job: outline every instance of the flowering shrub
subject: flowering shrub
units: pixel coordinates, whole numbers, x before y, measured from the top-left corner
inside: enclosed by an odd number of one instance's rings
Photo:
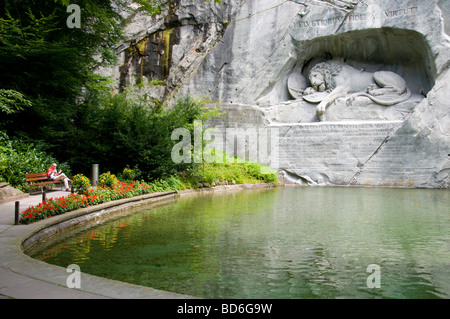
[[[119,182],[116,176],[108,171],[108,172],[101,174],[99,177],[98,185],[111,188],[112,187]]]
[[[120,175],[119,173],[119,178],[120,176],[121,180],[128,181],[132,181],[137,179],[137,178],[140,174],[140,170],[136,167],[132,169],[128,167],[126,167]]]
[[[24,192],[28,192],[29,188],[29,185],[26,181],[24,175],[29,173],[46,172],[51,164],[55,162],[58,163],[58,169],[62,170],[68,176],[72,175],[69,165],[66,163],[60,163],[54,158],[43,150],[43,144],[31,144],[23,140],[9,137],[4,131],[0,131],[0,182],[6,182],[13,187],[17,188]]]
[[[111,201],[150,193],[152,190],[151,186],[145,183],[131,182],[117,182],[112,188],[101,186],[86,190],[85,194],[71,194],[67,197],[56,198],[52,198],[39,204],[36,206],[31,206],[23,212],[20,219],[20,223],[27,224],[43,219],[62,214],[66,212]]]
[[[73,177],[73,185],[75,189],[76,189],[78,193],[85,193],[87,189],[91,186],[91,182],[90,181],[87,177],[82,174],[78,174]]]

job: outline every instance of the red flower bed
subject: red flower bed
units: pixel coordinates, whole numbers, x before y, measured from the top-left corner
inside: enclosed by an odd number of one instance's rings
[[[119,182],[111,188],[105,187],[98,187],[87,190],[85,194],[71,194],[67,197],[51,198],[42,202],[36,206],[32,206],[26,209],[22,214],[20,219],[20,223],[27,224],[78,209],[99,204],[113,200],[137,196],[151,192],[151,186],[145,183],[131,182]]]

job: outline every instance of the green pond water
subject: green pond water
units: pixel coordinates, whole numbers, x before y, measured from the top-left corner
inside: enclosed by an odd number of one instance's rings
[[[207,298],[450,298],[450,192],[446,190],[388,189],[366,188],[324,188],[287,187],[283,188],[219,193],[184,198],[154,208],[143,207],[129,214],[41,245],[28,252],[31,256],[49,263],[66,267],[71,264],[79,264],[81,272],[169,291]],[[375,272],[367,267],[374,264],[380,268]]]

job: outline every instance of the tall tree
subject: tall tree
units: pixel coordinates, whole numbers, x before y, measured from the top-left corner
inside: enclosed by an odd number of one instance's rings
[[[131,155],[130,143],[125,137],[134,135],[145,136],[138,132],[124,133],[132,127],[138,127],[148,130],[149,126],[129,116],[122,117],[130,122],[120,124],[105,120],[114,119],[108,115],[117,115],[105,100],[108,79],[99,76],[93,71],[98,67],[113,63],[116,59],[114,49],[122,36],[122,27],[125,22],[120,13],[124,10],[130,10],[130,0],[5,0],[0,2],[0,129],[6,129],[9,135],[36,140],[45,141],[49,151],[61,161],[69,161],[71,156],[77,156],[77,161],[94,160],[91,155],[96,154],[101,158],[105,153],[128,149]],[[142,6],[137,10],[143,10],[150,14],[156,14],[179,0],[135,0]],[[96,134],[95,127],[101,120],[103,124],[113,123],[120,129],[114,137],[114,149],[110,148],[111,140],[105,141],[110,135]],[[91,152],[82,152],[84,142]],[[151,161],[156,161],[154,155],[148,155]],[[79,125],[86,125],[86,129],[79,129]],[[123,104],[114,100],[112,105]],[[148,150],[147,154],[155,154],[153,150]],[[84,132],[91,132],[90,136],[86,136]],[[142,138],[140,142],[149,140]]]
[[[33,105],[24,112],[19,112],[9,115],[5,112],[0,113],[3,118],[2,122],[9,130],[31,136],[35,139],[49,139],[56,145],[63,143],[67,135],[67,126],[74,125],[71,121],[74,108],[83,90],[97,90],[106,80],[93,73],[95,67],[113,62],[115,57],[112,50],[121,36],[121,17],[115,9],[124,4],[119,0],[86,0],[76,1],[79,11],[79,27],[72,27],[70,19],[71,12],[68,8],[68,0],[5,0],[0,8],[0,89],[4,92],[15,92],[17,96],[30,103],[21,106]],[[11,104],[1,108],[11,109]]]

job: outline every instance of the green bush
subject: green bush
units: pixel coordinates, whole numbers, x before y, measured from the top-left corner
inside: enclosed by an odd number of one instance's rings
[[[183,184],[181,180],[175,176],[174,177],[173,175],[168,177],[157,179],[150,183],[151,186],[153,191],[158,192],[168,191],[173,190],[179,190],[183,188]]]
[[[172,148],[178,142],[171,139],[172,132],[178,128],[185,128],[189,130],[193,139],[193,124],[195,120],[204,121],[218,114],[217,109],[205,110],[205,101],[186,96],[175,101],[171,107],[149,101],[136,99],[128,96],[127,92],[111,96],[110,91],[103,95],[94,97],[86,97],[85,102],[79,106],[78,116],[75,120],[77,127],[70,134],[67,139],[65,156],[70,159],[71,167],[80,172],[89,172],[91,163],[99,163],[103,171],[121,172],[126,164],[136,173],[140,173],[138,178],[148,181],[175,174],[188,168],[189,164],[185,163],[174,163],[171,157]],[[124,176],[122,171],[120,175],[125,181],[131,177]]]
[[[206,163],[196,164],[190,172],[190,175],[183,179],[183,183],[193,188],[198,187],[199,184],[204,184],[206,183],[212,186],[216,184],[232,184],[255,183],[260,183],[262,182],[278,184],[278,176],[276,171],[262,164],[231,157],[224,152],[216,149],[215,152],[221,152],[223,163]]]
[[[19,139],[10,139],[5,132],[0,132],[0,181],[6,182],[10,185],[19,189],[25,192],[29,190],[29,186],[26,182],[24,175],[34,173],[46,172],[52,163],[57,162],[55,158],[44,151],[42,146],[33,143],[29,143]],[[57,168],[61,170],[68,176],[71,174],[70,166],[66,163],[60,163]]]
[[[132,169],[128,167],[128,166],[124,168],[124,170],[117,176],[119,180],[126,181],[134,181],[138,179],[140,177],[141,173],[137,165]]]

